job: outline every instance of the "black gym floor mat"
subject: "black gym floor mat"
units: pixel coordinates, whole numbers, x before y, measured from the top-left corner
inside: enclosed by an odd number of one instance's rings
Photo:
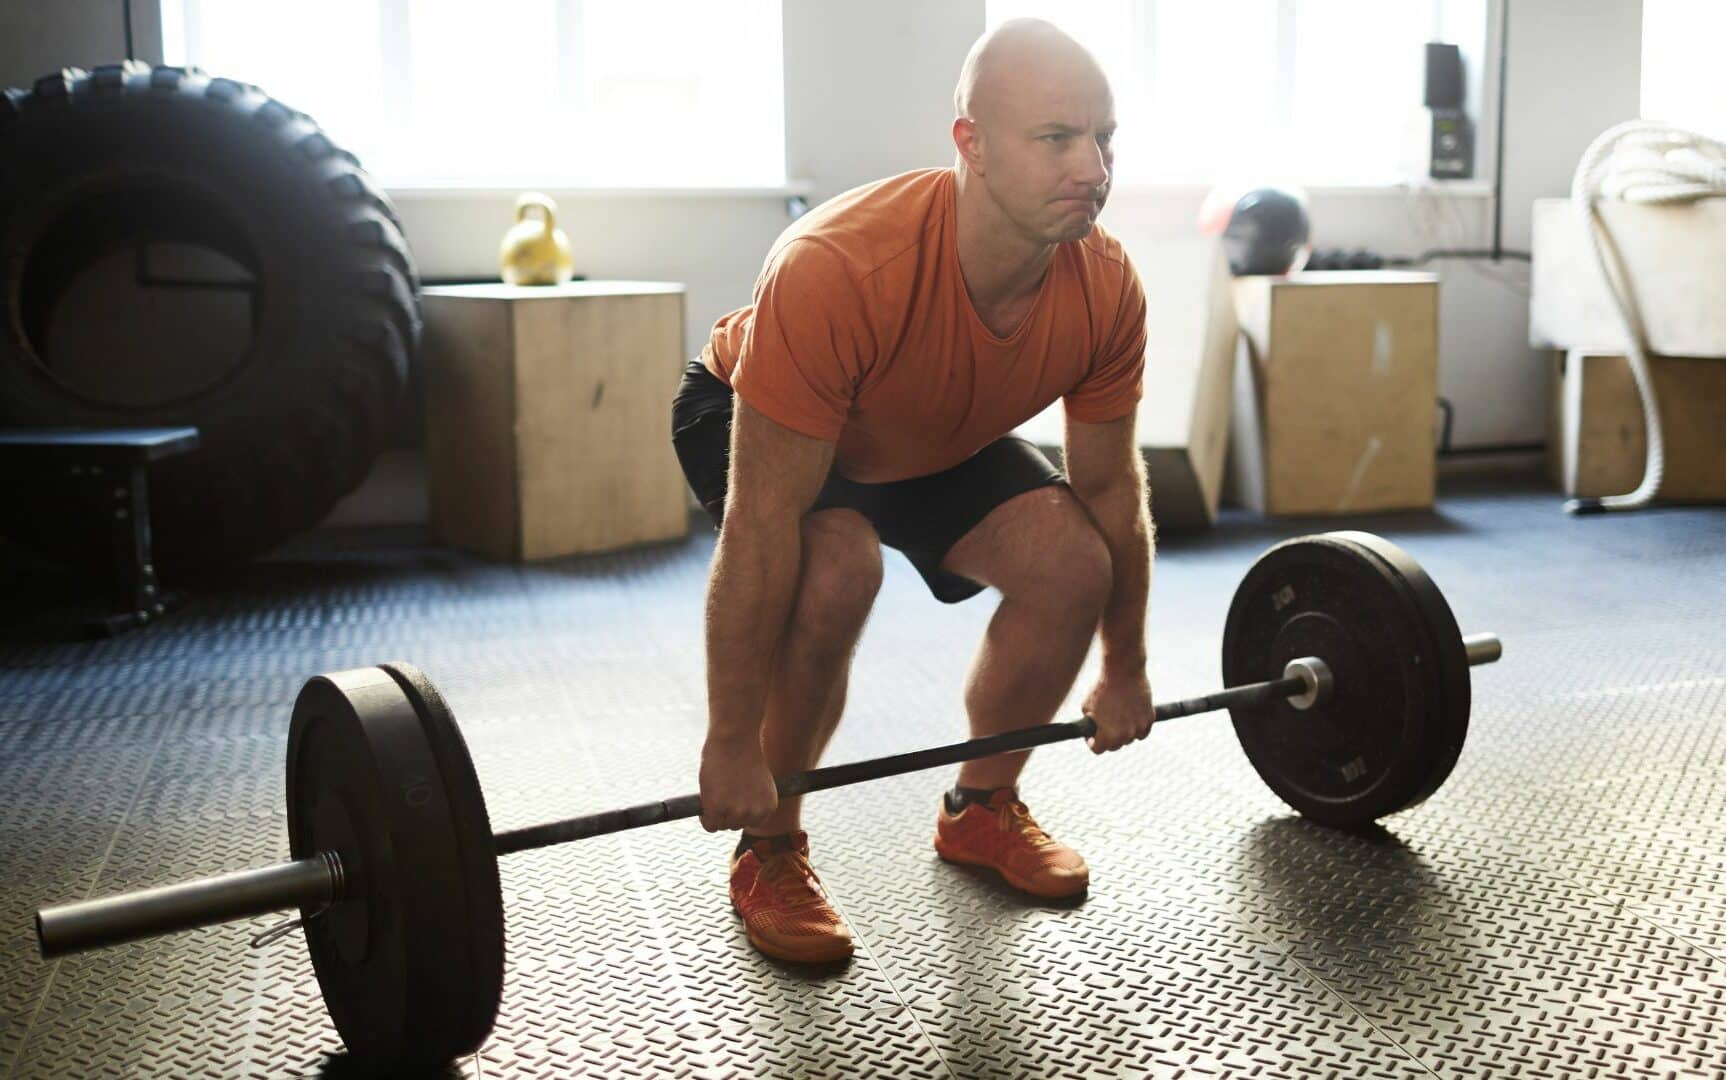
[[[1548,491],[1503,484],[1449,488],[1438,514],[1321,522],[1261,522],[1236,515],[1203,537],[1165,539],[1157,566],[1151,621],[1153,685],[1166,698],[1215,688],[1222,621],[1236,581],[1275,539],[1331,527],[1370,527],[1408,548],[1445,591],[1464,630],[1502,633],[1504,662],[1476,671],[1472,735],[1455,774],[1434,798],[1367,835],[1341,834],[1292,819],[1250,770],[1224,716],[1173,721],[1133,750],[1096,759],[1075,743],[1038,750],[1023,790],[1040,821],[1090,859],[1094,886],[1082,907],[1041,907],[936,859],[929,843],[944,770],[810,796],[806,811],[815,864],[861,939],[857,959],[838,973],[778,967],[750,951],[725,900],[726,838],[682,822],[503,859],[509,962],[500,1026],[466,1076],[1344,1076],[1479,1075],[1721,1077],[1726,1066],[1726,511],[1704,508],[1571,520]],[[498,830],[693,790],[704,717],[701,605],[712,534],[701,527],[686,543],[621,555],[522,567],[491,565],[392,533],[308,537],[156,626],[96,644],[0,643],[0,1073],[17,1077],[311,1075],[339,1048],[297,938],[254,950],[247,940],[269,922],[210,929],[46,963],[36,959],[29,918],[37,906],[283,858],[283,745],[292,699],[309,674],[392,659],[416,661],[445,690],[470,744]],[[962,738],[960,686],[993,600],[938,606],[905,561],[889,554],[887,582],[860,649],[834,763]]]

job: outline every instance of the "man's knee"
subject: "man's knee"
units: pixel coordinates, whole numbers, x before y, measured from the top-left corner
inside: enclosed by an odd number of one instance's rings
[[[803,529],[803,558],[793,625],[803,645],[849,648],[866,619],[882,584],[883,565],[878,538],[869,523],[854,511],[825,511],[806,517]]]
[[[1060,541],[1055,587],[1075,608],[1099,617],[1113,589],[1113,569],[1111,553],[1103,537],[1086,515],[1080,515]]]

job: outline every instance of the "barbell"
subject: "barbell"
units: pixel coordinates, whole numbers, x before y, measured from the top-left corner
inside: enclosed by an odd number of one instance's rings
[[[314,676],[297,696],[288,733],[286,790],[291,861],[198,880],[42,909],[35,918],[43,958],[296,907],[328,1012],[356,1064],[380,1072],[438,1067],[478,1049],[494,1026],[502,991],[505,929],[497,857],[699,815],[699,795],[686,795],[494,834],[468,749],[446,702],[422,671],[404,662]],[[1491,633],[1463,638],[1442,594],[1412,558],[1390,542],[1362,532],[1336,532],[1281,542],[1258,558],[1236,591],[1224,626],[1222,668],[1227,690],[1156,706],[1158,722],[1227,708],[1252,766],[1280,798],[1309,819],[1336,826],[1358,826],[1414,805],[1440,787],[1458,759],[1468,727],[1471,665],[1498,660],[1502,645]],[[1092,735],[1095,723],[1083,718],[780,777],[781,798]]]

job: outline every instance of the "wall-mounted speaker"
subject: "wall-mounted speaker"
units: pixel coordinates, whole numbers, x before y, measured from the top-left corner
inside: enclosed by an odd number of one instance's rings
[[[1463,108],[1465,93],[1461,55],[1457,45],[1443,43],[1428,43],[1425,47],[1425,104],[1432,114],[1429,176],[1439,179],[1467,178],[1473,175],[1473,139],[1470,121]]]

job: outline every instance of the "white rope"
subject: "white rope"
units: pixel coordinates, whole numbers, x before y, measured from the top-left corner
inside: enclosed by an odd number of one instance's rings
[[[1568,504],[1566,509],[1632,509],[1646,506],[1658,496],[1665,468],[1663,432],[1647,354],[1647,336],[1628,272],[1597,207],[1605,199],[1645,204],[1673,204],[1726,195],[1726,144],[1690,131],[1651,121],[1632,121],[1612,127],[1595,139],[1581,157],[1573,178],[1571,198],[1583,218],[1627,342],[1628,357],[1641,400],[1646,432],[1646,465],[1641,483],[1630,493]]]

